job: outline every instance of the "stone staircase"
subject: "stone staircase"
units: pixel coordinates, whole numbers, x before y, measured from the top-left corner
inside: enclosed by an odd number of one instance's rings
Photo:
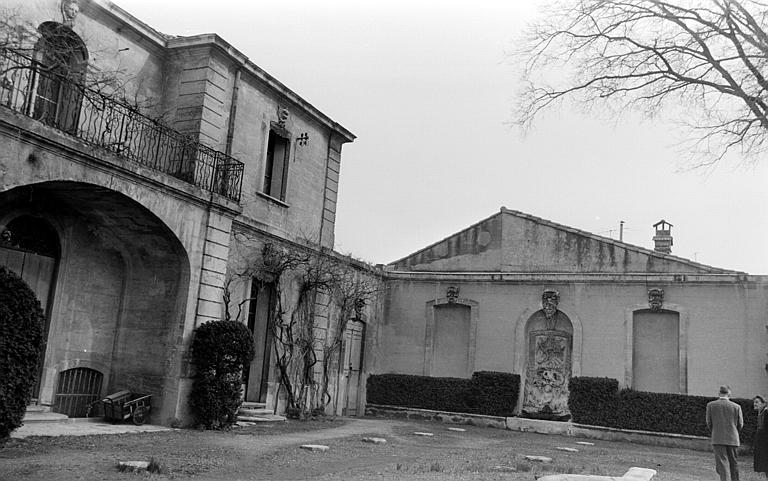
[[[286,420],[286,418],[279,415],[275,415],[273,409],[267,409],[265,403],[243,402],[238,412],[238,416],[237,418],[238,424],[268,422],[282,422]]]
[[[50,407],[46,406],[32,405],[28,405],[23,419],[23,423],[26,424],[42,422],[49,423],[68,422],[70,418],[66,415],[49,411]]]

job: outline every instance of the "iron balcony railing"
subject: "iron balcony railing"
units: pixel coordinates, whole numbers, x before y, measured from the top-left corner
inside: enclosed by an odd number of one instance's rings
[[[0,48],[0,103],[6,107],[56,128],[72,136],[148,167],[171,175],[189,183],[239,202],[242,188],[243,164],[230,156],[215,150],[140,113],[137,108],[95,90],[83,87],[82,82],[73,81],[74,75],[62,76],[23,54]]]

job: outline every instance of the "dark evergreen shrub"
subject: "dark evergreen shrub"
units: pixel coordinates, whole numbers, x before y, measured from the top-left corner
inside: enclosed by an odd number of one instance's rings
[[[613,424],[614,414],[618,408],[617,404],[618,380],[607,378],[581,377],[572,377],[569,382],[569,392],[568,406],[571,413],[573,422],[592,425],[609,426]]]
[[[42,338],[44,315],[35,294],[19,276],[0,265],[0,440],[7,438],[13,430],[21,426],[25,410],[31,399],[31,391],[36,381]]]
[[[244,324],[233,321],[212,321],[203,324],[196,329],[191,347],[191,353],[196,372],[191,394],[190,403],[199,425],[209,429],[224,429],[230,427],[236,420],[237,411],[241,403],[242,387],[242,371],[254,358],[254,341],[251,333]]]
[[[520,375],[497,372],[476,372],[471,379],[455,378],[443,378],[413,375],[395,374],[370,375],[367,382],[367,403],[433,410],[437,411],[502,416],[511,416],[516,406],[520,382]]]
[[[645,392],[628,389],[618,390],[618,380],[606,378],[575,377],[571,379],[569,386],[570,391],[569,406],[575,423],[626,429],[701,436],[707,437],[710,433],[706,425],[706,405],[715,397],[695,396],[680,394]],[[750,399],[731,399],[742,407],[744,419],[744,427],[740,433],[741,443],[746,444],[752,443],[756,427],[756,417]]]

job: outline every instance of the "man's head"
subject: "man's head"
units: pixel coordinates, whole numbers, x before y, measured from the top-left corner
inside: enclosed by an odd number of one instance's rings
[[[719,393],[720,397],[729,397],[731,393],[731,391],[729,387],[724,385],[719,387]]]

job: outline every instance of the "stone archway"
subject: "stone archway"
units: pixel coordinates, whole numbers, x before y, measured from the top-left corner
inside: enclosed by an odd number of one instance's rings
[[[152,394],[159,421],[171,416],[173,412],[159,412],[165,404],[164,395],[177,392],[181,347],[189,286],[190,268],[188,255],[179,240],[159,218],[136,201],[118,192],[95,185],[76,182],[45,182],[16,188],[0,193],[0,231],[13,219],[27,214],[43,219],[52,225],[60,239],[61,251],[50,304],[50,328],[39,397],[41,404],[55,405],[60,375],[73,366],[100,372],[103,394],[124,389]]]

